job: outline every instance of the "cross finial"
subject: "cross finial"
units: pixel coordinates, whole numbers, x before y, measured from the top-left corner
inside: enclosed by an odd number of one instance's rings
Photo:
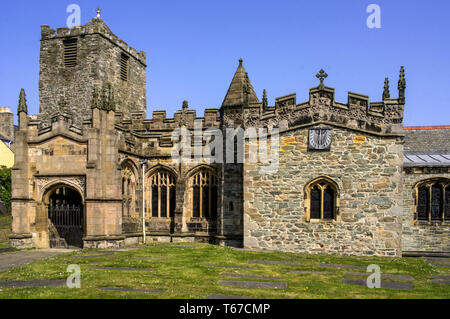
[[[243,59],[241,57],[239,60],[239,64],[242,65],[243,61]]]
[[[322,68],[316,76],[320,81],[319,87],[322,88],[324,87],[324,83],[323,85],[324,79],[328,77],[328,75]]]
[[[101,17],[100,13],[101,15],[101,9],[99,8],[98,7],[96,12],[97,14],[97,18],[100,18]]]

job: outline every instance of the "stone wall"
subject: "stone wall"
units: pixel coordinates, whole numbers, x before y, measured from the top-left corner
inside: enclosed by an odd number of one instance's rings
[[[13,113],[11,113],[9,108],[0,108],[0,135],[2,135],[7,138],[13,141],[14,137],[14,130]]]
[[[415,187],[417,183],[431,178],[450,178],[450,168],[409,168],[403,172],[403,192],[404,202],[403,211],[403,230],[402,247],[403,253],[422,252],[450,252],[450,221],[443,222],[424,222],[415,220],[415,195]]]
[[[403,158],[402,137],[381,137],[333,127],[331,150],[327,152],[316,152],[308,151],[308,129],[296,130],[281,134],[279,168],[277,173],[264,175],[260,173],[261,164],[244,164],[244,248],[250,248],[310,253],[323,253],[357,255],[399,256],[401,252],[401,243],[402,227],[401,222],[402,206],[401,169]],[[334,181],[339,189],[338,202],[338,214],[336,220],[325,221],[307,220],[305,216],[307,205],[305,201],[305,187],[311,181],[323,175]],[[247,144],[246,154],[249,148]]]
[[[66,103],[65,110],[73,119],[74,125],[81,128],[83,120],[91,118],[91,103],[95,86],[97,86],[100,94],[103,87],[111,84],[114,92],[117,111],[121,111],[124,115],[129,117],[131,112],[136,111],[146,112],[146,75],[145,52],[138,53],[115,36],[111,32],[101,19],[95,18],[86,25],[81,27],[72,29],[62,28],[53,30],[46,26],[42,26],[42,33],[40,57],[40,75],[39,86],[40,108],[39,118],[43,125],[49,125],[50,116],[61,109],[61,103]],[[75,66],[68,67],[64,65],[64,47],[63,40],[70,39],[78,39],[77,46],[77,61]],[[120,77],[120,61],[122,52],[129,56],[128,81],[123,81]]]

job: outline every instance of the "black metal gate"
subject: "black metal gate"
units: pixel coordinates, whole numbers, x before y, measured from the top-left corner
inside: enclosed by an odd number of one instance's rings
[[[50,246],[53,248],[58,248],[71,246],[82,247],[83,227],[83,211],[82,206],[78,205],[63,204],[49,205],[49,218],[51,222],[50,237]]]

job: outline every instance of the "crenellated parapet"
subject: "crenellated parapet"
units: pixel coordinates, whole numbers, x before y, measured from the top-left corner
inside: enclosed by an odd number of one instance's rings
[[[47,25],[41,25],[41,41],[73,37],[94,35],[96,34],[101,36],[120,48],[145,66],[146,66],[146,53],[143,51],[138,51],[129,45],[124,41],[119,39],[110,29],[101,18],[97,17],[91,20],[85,25],[74,27],[70,29],[65,27],[54,29]]]
[[[245,127],[259,127],[276,126],[283,130],[289,130],[294,128],[319,124],[328,124],[352,129],[378,135],[389,135],[402,134],[403,127],[404,99],[405,83],[403,66],[400,73],[399,88],[399,98],[390,98],[388,78],[386,80],[383,95],[383,100],[379,102],[370,102],[367,95],[349,92],[347,103],[335,102],[335,89],[324,85],[323,81],[328,75],[322,71],[316,76],[321,80],[320,85],[309,90],[309,101],[297,104],[295,93],[275,98],[275,106],[255,105],[249,105],[244,111]],[[267,99],[266,93],[264,92],[265,99]]]

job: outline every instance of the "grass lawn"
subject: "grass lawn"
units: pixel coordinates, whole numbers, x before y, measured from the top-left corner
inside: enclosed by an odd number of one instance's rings
[[[198,244],[192,247],[176,247],[176,243],[169,247],[161,242],[142,246],[136,250],[117,252],[111,255],[89,258],[70,258],[71,255],[98,255],[99,250],[85,250],[58,256],[0,273],[0,281],[13,280],[66,279],[68,275],[66,271],[69,264],[78,264],[81,268],[81,289],[69,289],[65,287],[0,288],[0,298],[199,298],[205,298],[212,294],[220,294],[279,299],[292,298],[450,298],[450,286],[431,283],[432,275],[450,275],[450,269],[432,266],[422,258],[398,258],[354,257],[298,254],[277,252],[252,252],[204,244]],[[413,290],[371,289],[366,287],[340,283],[346,272],[351,271],[366,272],[363,270],[325,268],[318,265],[322,264],[346,264],[366,267],[371,264],[380,265],[382,273],[410,275],[415,278]],[[251,279],[222,277],[220,273],[231,273],[283,278],[275,281],[287,283],[287,289],[252,288],[230,287],[218,285],[219,280],[233,280],[262,281],[258,279]],[[146,289],[164,289],[166,293],[159,294],[153,293],[106,291],[98,289],[102,287],[116,287]],[[272,265],[248,263],[249,260],[272,260],[298,262],[298,265]],[[125,267],[152,268],[152,271],[95,270],[89,267]],[[234,265],[253,267],[255,269],[240,269],[209,267],[204,264]],[[293,270],[304,270],[327,271],[329,273],[311,274],[288,273]],[[150,257],[171,260],[150,260],[131,258],[132,257]],[[366,277],[351,277],[362,279]]]
[[[12,217],[10,216],[0,216],[0,229],[10,229],[12,220]]]

